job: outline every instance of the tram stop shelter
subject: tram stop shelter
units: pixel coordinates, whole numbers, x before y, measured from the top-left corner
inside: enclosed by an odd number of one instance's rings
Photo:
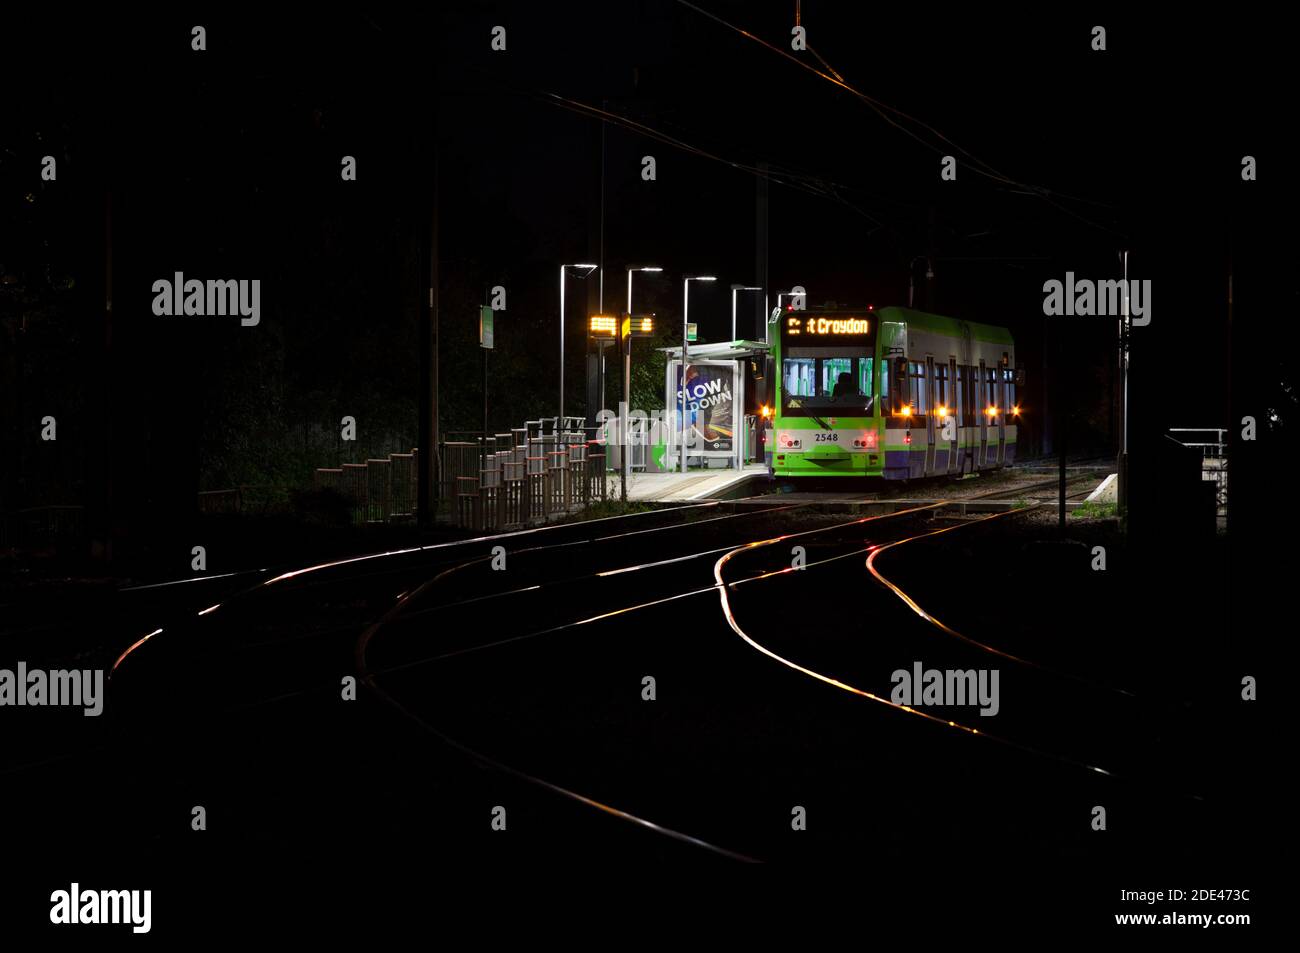
[[[686,383],[687,466],[743,468],[748,460],[761,459],[759,408],[770,389],[769,344],[757,341],[740,340],[687,346]],[[665,375],[665,408],[659,433],[652,434],[646,470],[680,469],[682,430],[682,347],[660,348],[668,357]]]

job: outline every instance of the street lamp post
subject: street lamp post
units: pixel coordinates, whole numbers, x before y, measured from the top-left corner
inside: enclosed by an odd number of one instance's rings
[[[756,286],[745,286],[737,284],[731,284],[731,340],[736,341],[737,292],[742,291],[759,291],[764,289]]]
[[[765,343],[770,343],[770,330],[771,312],[769,308],[765,315]],[[787,297],[797,297],[799,293],[793,292],[780,292],[777,296],[778,300],[776,310],[780,313],[782,305],[782,298]],[[767,305],[767,297],[765,293],[765,310]]]
[[[914,267],[916,262],[920,260],[925,260],[927,264],[926,278],[928,282],[934,278],[933,265],[932,261],[928,256],[918,255],[913,258],[909,264],[909,283],[908,306],[910,308],[914,307]]]
[[[777,307],[778,311],[781,309],[782,303],[781,299],[785,297],[796,297],[806,293],[800,292],[784,292],[778,293],[778,302]]]
[[[631,336],[629,333],[622,342],[623,352],[623,398],[620,410],[620,430],[622,442],[621,463],[622,480],[621,501],[626,505],[627,499],[628,483],[630,479],[630,446],[628,437],[630,398],[631,348]],[[627,317],[630,321],[632,311],[632,276],[634,272],[661,272],[663,268],[655,266],[627,267]]]
[[[598,266],[594,264],[583,264],[560,265],[560,309],[559,332],[559,356],[560,360],[559,377],[559,415],[557,419],[557,433],[563,425],[564,409],[564,363],[565,353],[564,344],[566,271],[571,268],[576,269],[586,269],[580,277],[587,278]]]
[[[680,472],[684,475],[687,471],[687,426],[686,407],[688,398],[686,393],[687,383],[689,285],[691,281],[716,281],[716,276],[687,276],[684,280],[684,297],[683,320],[682,353],[680,365],[681,377],[681,393]]]

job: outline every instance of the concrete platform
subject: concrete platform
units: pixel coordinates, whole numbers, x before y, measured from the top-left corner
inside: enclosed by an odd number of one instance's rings
[[[750,464],[742,470],[726,469],[693,469],[684,474],[674,472],[644,473],[632,472],[627,498],[631,501],[648,502],[679,502],[709,499],[739,488],[738,484],[759,478],[766,479],[767,469],[764,464]],[[611,476],[610,493],[616,497],[618,492],[618,474]]]
[[[1118,495],[1117,474],[1109,474],[1103,481],[1087,498],[1086,502],[1113,503],[1118,502]]]

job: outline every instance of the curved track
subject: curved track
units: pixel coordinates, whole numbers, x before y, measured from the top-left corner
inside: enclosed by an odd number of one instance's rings
[[[778,500],[770,507],[714,515],[715,504],[679,508],[655,519],[616,518],[335,561],[282,573],[200,612],[189,624],[152,631],[123,652],[114,666],[115,682],[125,670],[140,669],[119,691],[135,688],[180,664],[241,675],[240,691],[225,694],[216,715],[275,705],[324,704],[337,689],[342,657],[385,708],[473,765],[670,843],[735,861],[784,855],[790,848],[764,834],[756,839],[720,816],[716,803],[686,804],[666,784],[688,782],[696,791],[763,789],[764,762],[737,758],[733,720],[752,707],[752,691],[772,692],[787,720],[800,707],[819,724],[843,731],[825,697],[795,689],[768,670],[753,669],[710,635],[719,623],[789,671],[970,736],[982,736],[1014,750],[1105,777],[1108,771],[1070,753],[892,702],[850,678],[833,676],[768,646],[738,619],[733,600],[736,589],[793,575],[790,567],[724,577],[740,558],[791,540],[809,546],[808,570],[864,559],[864,565],[911,613],[965,644],[1033,669],[1036,664],[965,636],[925,613],[918,601],[879,574],[875,558],[885,550],[950,531],[911,525],[962,499],[929,504],[889,514],[829,522]],[[650,666],[672,673],[673,686],[702,679],[690,715],[712,732],[724,697],[738,714],[722,718],[715,761],[660,749],[665,734],[646,718],[654,705],[624,711],[609,687]],[[577,712],[608,710],[619,709],[609,726],[576,722]],[[773,730],[786,747],[801,744],[792,724]],[[712,621],[702,597],[718,594],[723,616]],[[509,570],[495,572],[493,547],[505,546]],[[529,691],[542,698],[534,725],[531,713]],[[541,678],[561,686],[543,693],[531,683]],[[156,660],[141,669],[138,660],[145,645]],[[974,525],[1028,511],[1033,507],[970,522]],[[807,530],[795,519],[825,522]],[[617,761],[617,769],[599,770],[601,762]],[[760,707],[746,717],[767,718]],[[407,757],[423,757],[407,744]]]

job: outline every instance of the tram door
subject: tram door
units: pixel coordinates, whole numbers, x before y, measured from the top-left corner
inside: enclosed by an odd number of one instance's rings
[[[981,467],[987,465],[988,430],[988,417],[986,410],[988,405],[986,392],[987,388],[987,375],[984,361],[980,359],[975,384],[976,405],[975,409],[979,420],[979,450],[977,458]]]
[[[952,432],[952,437],[948,444],[947,474],[957,473],[960,468],[960,462],[958,454],[961,413],[961,399],[958,389],[958,376],[956,358],[950,356],[947,369],[947,382],[944,397],[946,406],[953,421]]]
[[[1006,372],[1001,362],[996,370],[995,388],[997,394],[995,404],[998,409],[998,443],[997,460],[998,464],[1004,464],[1006,439],[1006,418],[1009,411],[1006,378]]]
[[[924,373],[926,377],[922,383],[927,400],[925,408],[927,425],[927,446],[925,458],[924,473],[929,474],[934,472],[935,464],[936,437],[935,400],[935,372],[933,356],[927,356]]]

